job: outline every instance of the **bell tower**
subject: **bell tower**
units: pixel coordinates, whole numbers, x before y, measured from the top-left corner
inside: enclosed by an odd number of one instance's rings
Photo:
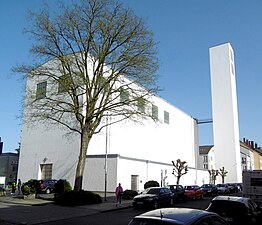
[[[215,165],[215,169],[218,170],[223,167],[228,171],[227,175],[225,178],[225,182],[242,182],[242,171],[240,151],[240,142],[239,135],[238,114],[235,72],[234,55],[234,51],[229,43],[220,45],[209,48],[210,58],[211,90],[212,94],[212,102],[213,124],[214,147]]]

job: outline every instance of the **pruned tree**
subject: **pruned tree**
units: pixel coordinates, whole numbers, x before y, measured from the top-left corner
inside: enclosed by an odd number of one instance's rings
[[[15,68],[15,71],[25,73],[28,80],[40,81],[38,88],[27,86],[24,108],[31,108],[24,116],[24,122],[29,123],[49,121],[53,124],[60,124],[66,127],[69,131],[79,133],[81,140],[81,144],[75,178],[74,191],[81,191],[87,151],[91,138],[106,126],[128,119],[141,122],[141,117],[146,118],[152,117],[150,110],[146,110],[146,103],[158,89],[156,71],[158,67],[158,61],[156,57],[156,46],[152,34],[145,25],[142,19],[135,16],[133,12],[114,0],[84,0],[70,6],[60,3],[59,14],[52,14],[48,7],[39,12],[31,12],[32,27],[25,30],[35,39],[31,51],[38,63],[34,65],[23,65]],[[105,123],[105,117],[110,117],[109,123]],[[48,84],[50,87],[46,92]]]
[[[180,178],[188,172],[188,166],[186,165],[186,161],[182,161],[179,159],[177,159],[176,162],[172,161],[173,166],[174,166],[172,174],[177,178],[176,184],[179,184],[180,180]]]
[[[224,184],[226,175],[228,172],[228,170],[227,172],[223,166],[222,168],[220,168],[218,172],[222,179],[222,183]]]
[[[216,178],[219,174],[218,170],[212,169],[210,170],[208,170],[210,177],[210,182],[211,184],[215,184],[216,180]]]

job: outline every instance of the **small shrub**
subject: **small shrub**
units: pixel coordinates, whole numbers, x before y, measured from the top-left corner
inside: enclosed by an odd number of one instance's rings
[[[23,195],[27,195],[34,194],[40,190],[40,184],[38,180],[34,179],[31,179],[21,185],[21,190]]]
[[[101,199],[100,195],[94,193],[89,191],[83,191],[83,190],[79,192],[69,191],[71,192],[60,193],[56,193],[54,197],[54,200],[55,204],[60,205],[67,206],[71,206],[88,205],[102,203],[102,199]]]
[[[23,195],[29,195],[35,193],[35,189],[34,189],[27,185],[29,184],[25,183],[23,185],[22,183],[21,190]]]
[[[40,188],[40,182],[38,180],[34,179],[30,179],[27,183],[27,185],[31,188],[31,192],[35,192],[33,193],[39,192]]]
[[[123,192],[122,199],[130,200],[133,199],[137,194],[138,196],[138,192],[133,190],[126,190]]]
[[[147,181],[144,185],[144,189],[146,189],[150,187],[159,187],[160,186],[158,182],[156,181],[150,180],[152,181]]]
[[[3,187],[0,187],[0,196],[1,196],[5,195],[6,191]]]
[[[67,180],[61,179],[56,182],[54,192],[57,193],[64,193],[72,191],[72,188],[70,184]]]

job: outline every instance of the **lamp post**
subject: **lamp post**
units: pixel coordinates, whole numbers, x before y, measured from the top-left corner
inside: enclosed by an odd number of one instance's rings
[[[105,185],[104,196],[104,200],[107,201],[107,160],[108,144],[108,114],[107,112],[106,119],[106,135],[105,146],[106,144],[105,149]]]

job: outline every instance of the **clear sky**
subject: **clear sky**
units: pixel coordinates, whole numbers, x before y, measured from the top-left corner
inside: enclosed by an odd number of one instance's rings
[[[234,50],[235,56],[236,76],[238,103],[240,138],[247,138],[256,142],[262,146],[262,123],[261,118],[262,112],[261,93],[262,81],[262,0],[256,0],[123,0],[119,1],[133,9],[136,15],[145,18],[147,26],[153,31],[155,40],[158,44],[158,57],[160,61],[159,76],[159,86],[163,89],[159,95],[194,118],[201,119],[212,119],[211,87],[210,82],[209,57],[209,47],[230,42]],[[26,17],[28,9],[39,10],[43,5],[43,1],[37,0],[0,0],[0,132],[0,136],[4,144],[4,152],[15,151],[21,138],[21,119],[16,119],[22,112],[23,90],[23,84],[18,75],[11,72],[11,68],[15,65],[32,61],[29,51],[32,41],[22,31],[28,24]],[[212,124],[200,125],[200,145],[213,144]],[[56,0],[45,0],[54,7]]]

